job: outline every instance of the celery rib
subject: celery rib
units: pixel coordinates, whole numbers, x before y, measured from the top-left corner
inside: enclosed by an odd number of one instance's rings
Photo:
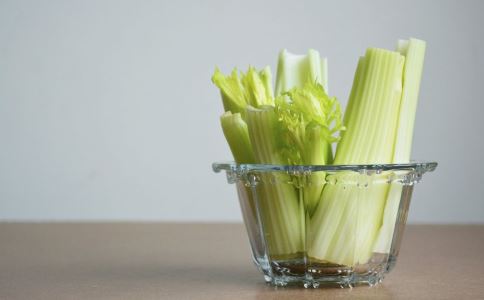
[[[399,98],[389,96],[394,94],[400,80],[403,67],[403,59],[400,54],[380,49],[368,49],[366,56],[368,65],[363,76],[367,76],[362,89],[361,99],[353,98],[353,101],[361,101],[359,109],[352,112],[356,118],[352,126],[348,126],[347,131],[338,145],[335,161],[336,164],[367,163],[387,163],[391,162],[394,141],[388,141],[392,138],[389,133],[396,128],[396,121],[390,121],[398,114]],[[386,186],[375,185],[362,193],[362,187],[340,184],[323,189],[323,199],[330,202],[328,208],[318,207],[313,217],[312,230],[318,233],[309,250],[310,255],[319,259],[349,265],[364,263],[371,254],[372,246],[381,223],[381,217],[385,198],[387,190]],[[354,249],[353,255],[349,255],[341,249]],[[379,149],[372,152],[372,142],[377,145]],[[351,232],[354,234],[344,235],[340,232]],[[345,203],[341,204],[342,199],[346,199]]]

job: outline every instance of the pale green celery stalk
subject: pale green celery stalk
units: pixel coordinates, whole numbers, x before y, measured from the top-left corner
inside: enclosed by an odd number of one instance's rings
[[[302,124],[307,127],[317,125],[321,126],[320,133],[321,133],[319,142],[323,143],[324,148],[321,153],[322,158],[317,155],[307,156],[303,156],[303,161],[300,163],[309,164],[331,164],[333,160],[332,158],[331,143],[339,141],[339,137],[333,137],[334,134],[344,129],[341,118],[341,108],[338,101],[335,97],[329,97],[321,85],[313,82],[307,82],[302,88],[296,87],[283,94],[289,97],[289,105],[285,106],[288,110],[289,115],[296,116],[296,119],[285,116],[282,118],[286,120],[293,119],[290,123]],[[306,142],[303,146],[301,142],[297,146],[301,145],[300,152],[304,153],[308,147],[311,147],[311,143]],[[284,98],[279,98],[280,105],[283,105]],[[307,141],[303,135],[299,138],[303,141]],[[292,127],[292,124],[286,124],[286,126]],[[318,161],[312,161],[313,157]]]
[[[222,115],[220,119],[224,135],[228,143],[234,158],[237,163],[254,163],[255,161],[253,152],[249,137],[247,125],[239,113],[233,114],[229,111]]]
[[[244,121],[246,118],[246,109],[248,105],[255,107],[259,107],[263,105],[274,105],[274,99],[272,89],[272,75],[269,67],[264,68],[263,70],[259,72],[253,67],[249,67],[246,73],[240,72],[236,69],[233,70],[230,75],[224,75],[217,67],[212,78],[212,82],[220,89],[225,112],[229,111],[234,114],[239,113]]]
[[[343,129],[344,130],[341,119],[341,109],[337,100],[328,96],[321,85],[313,82],[308,82],[301,88],[294,88],[277,98],[276,103],[279,120],[282,124],[283,147],[285,150],[285,157],[291,159],[287,162],[291,164],[318,165],[325,165],[332,163],[332,155],[330,149],[332,142],[338,141],[339,137],[333,135]],[[325,180],[325,172],[316,172],[304,178],[304,183],[303,196],[310,216],[320,200]]]
[[[220,89],[224,106],[225,112],[221,117],[221,123],[223,131],[236,162],[239,163],[254,163],[255,161],[253,150],[250,142],[246,120],[246,112],[248,106],[260,107],[266,105],[274,105],[274,100],[272,88],[272,76],[269,66],[258,72],[254,67],[249,67],[247,73],[239,72],[235,68],[230,75],[223,75],[217,67],[212,78],[212,82]]]
[[[233,155],[234,159],[237,163],[256,163],[246,124],[246,111],[249,104],[256,106],[274,103],[272,88],[271,77],[271,73],[268,67],[259,72],[250,66],[246,74],[245,74],[234,69],[230,75],[226,76],[216,69],[212,79],[213,83],[220,89],[224,106],[225,112],[221,117],[221,123],[223,131]],[[256,216],[256,203],[251,188],[240,183],[238,183],[239,192],[244,190],[247,197],[247,205],[251,211],[252,216]],[[247,225],[249,235],[254,236],[257,234],[254,227]],[[245,224],[250,224],[251,220],[245,220]],[[244,213],[244,218],[247,217]]]
[[[276,77],[276,96],[280,96],[285,93],[295,88],[302,88],[308,83],[319,83],[327,94],[328,91],[328,82],[327,59],[321,57],[318,51],[309,48],[307,55],[298,55],[290,53],[285,49],[280,51]],[[293,161],[290,163],[320,165],[331,164],[333,158],[332,156],[331,143],[326,141],[323,136],[323,129],[318,125],[312,126],[310,130],[303,129],[298,131],[305,131],[308,136],[302,135],[299,139],[306,141],[303,145],[299,142],[299,149],[303,154],[299,161]],[[309,214],[313,212],[320,199],[322,191],[324,187],[325,172],[318,172],[308,176],[303,196],[305,200]],[[306,97],[302,102],[310,100]]]
[[[306,147],[303,159],[304,164],[311,165],[321,165],[330,164],[326,158],[332,154],[328,151],[330,145],[327,141],[321,138],[323,135],[323,129],[320,125],[312,123],[306,129],[306,133],[307,147]],[[306,184],[303,190],[305,194],[303,194],[309,216],[313,214],[321,198],[326,176],[326,172],[318,171],[320,172],[314,172],[308,176]]]
[[[255,163],[255,159],[249,137],[247,124],[241,117],[240,113],[233,114],[229,111],[223,114],[220,118],[221,123],[224,135],[230,148],[235,161],[240,164],[246,164]],[[245,204],[241,204],[241,209],[245,206],[248,210],[243,215],[245,224],[251,241],[258,235],[258,231],[252,221],[255,217],[257,213],[254,197],[249,186],[239,183],[238,185],[239,193],[243,191],[247,200]]]
[[[415,118],[421,79],[423,68],[426,45],[424,41],[416,39],[410,39],[408,42],[408,46],[400,50],[401,52],[406,58],[403,77],[403,85],[402,102],[400,108],[400,113],[397,134],[397,138],[395,144],[394,163],[408,163],[410,159]]]
[[[426,45],[424,41],[416,39],[407,40],[399,40],[397,50],[406,57],[403,75],[403,89],[397,128],[393,163],[409,163],[411,156],[411,149],[414,125],[420,84],[423,68]],[[382,225],[374,247],[374,252],[385,253],[389,253],[390,251],[396,221],[403,187],[400,183],[392,183],[389,192],[386,203]]]
[[[307,55],[302,55],[292,54],[285,49],[280,52],[277,66],[275,91],[276,96],[280,96],[294,88],[303,88],[308,82],[321,84],[326,94],[328,93],[328,67],[327,58],[321,58],[319,52],[313,49],[309,49]],[[332,160],[332,153],[331,144],[328,143],[324,152],[326,156],[325,164],[330,164]]]
[[[225,111],[229,111],[233,113],[240,113],[244,120],[245,118],[246,108],[248,103],[245,95],[246,93],[240,77],[238,73],[237,69],[234,69],[230,75],[224,75],[217,67],[212,78],[212,82],[220,89],[224,108]]]
[[[401,81],[404,59],[399,53],[381,49],[370,48],[359,62],[355,77],[354,87],[350,97],[348,122],[346,131],[338,145],[334,163],[339,164],[392,163],[395,137],[402,90]],[[367,262],[371,255],[374,242],[381,224],[386,195],[388,190],[385,184],[381,182],[379,175],[369,176],[349,173],[336,175],[337,184],[327,184],[323,192],[323,201],[317,208],[311,220],[312,243],[309,249],[309,256],[319,259],[350,266]]]
[[[285,49],[280,51],[276,77],[275,95],[279,96],[295,87],[302,87],[308,82],[316,82],[322,85],[327,94],[328,92],[328,83],[327,58],[321,58],[318,51],[312,49],[308,50],[308,55],[298,55],[290,53]]]
[[[254,107],[259,107],[263,105],[274,105],[274,99],[272,89],[272,78],[271,73],[269,67],[267,67],[260,72],[257,72],[254,67],[249,67],[247,73],[242,75],[242,81],[245,88],[245,93],[248,104]]]
[[[304,219],[302,216],[303,211],[294,188],[289,182],[290,181],[288,175],[284,173],[275,174],[271,173],[260,173],[261,180],[257,186],[259,198],[258,201],[262,220],[266,235],[265,236],[269,249],[269,253],[278,256],[295,254],[304,251],[304,239],[305,234]],[[263,106],[258,109],[256,108],[248,107],[247,112],[247,121],[251,143],[253,147],[256,162],[266,164],[279,164],[283,163],[283,159],[280,154],[279,144],[278,140],[277,117],[274,106]]]

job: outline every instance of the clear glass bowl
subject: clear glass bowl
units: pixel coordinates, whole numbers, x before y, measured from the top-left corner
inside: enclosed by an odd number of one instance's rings
[[[349,287],[360,284],[374,285],[382,281],[384,277],[395,265],[399,250],[414,185],[419,182],[423,174],[434,170],[438,164],[434,162],[414,162],[407,164],[395,164],[304,166],[270,165],[256,164],[238,164],[231,162],[213,163],[214,172],[226,171],[228,182],[236,185],[243,218],[247,231],[255,264],[264,275],[265,281],[277,286],[298,285],[317,288],[321,285],[332,285],[342,287]]]

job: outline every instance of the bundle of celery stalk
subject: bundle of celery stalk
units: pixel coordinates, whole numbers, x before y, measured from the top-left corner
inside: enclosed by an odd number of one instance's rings
[[[224,75],[217,69],[212,78],[213,83],[220,89],[225,112],[221,117],[222,128],[236,162],[245,163],[292,165],[322,165],[409,163],[416,108],[425,52],[425,42],[415,39],[398,41],[397,51],[369,48],[358,62],[348,104],[343,118],[340,105],[336,98],[328,96],[328,83],[327,60],[321,57],[317,51],[309,50],[307,55],[293,55],[284,50],[280,52],[274,93],[272,86],[272,78],[269,66],[260,71],[250,66],[245,74],[234,69],[230,75]],[[324,261],[351,266],[367,263],[373,252],[389,253],[402,187],[398,184],[370,184],[368,193],[362,198],[357,187],[348,188],[335,184],[326,184],[329,175],[322,172],[316,172],[311,175],[311,182],[322,182],[304,188],[305,208],[308,212],[301,212],[297,189],[289,185],[265,185],[260,192],[266,229],[272,233],[267,243],[274,255],[306,252],[311,257]],[[311,232],[304,232],[308,226],[302,221],[305,213],[309,214]],[[290,183],[290,175],[281,173],[279,180]],[[336,150],[333,156],[332,143],[336,143]],[[378,182],[378,174],[370,179]],[[311,243],[305,243],[304,239],[310,239]]]

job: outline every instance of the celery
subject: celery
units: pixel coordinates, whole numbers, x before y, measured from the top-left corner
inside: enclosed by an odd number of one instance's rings
[[[259,72],[250,66],[246,73],[240,73],[235,69],[230,76],[225,76],[217,68],[211,80],[219,87],[226,112],[221,116],[221,124],[235,160],[239,163],[283,164],[277,130],[278,121],[274,105],[270,68],[266,68]],[[272,255],[287,255],[303,252],[304,220],[301,216],[303,209],[298,200],[296,192],[292,185],[285,183],[289,181],[286,174],[279,174],[271,181],[272,174],[260,174],[262,181],[256,186],[260,193],[254,194],[249,193],[250,206],[254,207],[254,198],[257,194],[263,225],[266,233],[266,241]]]
[[[253,151],[249,138],[246,121],[246,110],[249,105],[256,107],[273,104],[274,100],[271,82],[272,78],[269,66],[258,72],[254,67],[249,67],[246,73],[239,72],[235,68],[230,75],[226,76],[217,68],[212,78],[212,82],[220,89],[225,112],[220,118],[223,131],[236,162],[241,163],[255,163]]]
[[[229,111],[221,115],[221,123],[223,131],[232,153],[236,162],[241,163],[251,163],[255,162],[254,156],[252,148],[249,137],[247,125],[242,118],[240,113],[233,114]]]
[[[370,48],[363,59],[361,59],[355,75],[355,84],[349,100],[348,121],[346,125],[347,129],[338,145],[334,163],[341,164],[391,163],[393,156],[395,135],[397,124],[402,89],[401,82],[404,59],[399,53],[381,49]],[[312,243],[308,251],[311,257],[347,265],[354,265],[360,263],[366,263],[372,252],[372,246],[377,235],[381,222],[381,217],[384,207],[384,202],[387,192],[386,185],[378,183],[378,176],[374,178],[377,182],[368,182],[368,190],[364,192],[360,188],[351,182],[352,174],[346,175],[335,175],[340,182],[336,185],[327,184],[323,192],[322,202],[316,210],[311,220]]]
[[[246,94],[239,75],[236,69],[233,70],[230,76],[226,76],[217,68],[212,78],[212,82],[220,89],[224,109],[227,113],[229,111],[234,114],[239,112],[243,117],[245,120],[245,113],[247,102],[245,94]]]
[[[270,72],[267,68],[259,73],[250,67],[246,74],[235,71],[229,76],[225,76],[216,70],[212,81],[220,88],[225,109],[233,109],[236,113],[228,111],[221,117],[222,128],[236,161],[270,164],[328,164],[332,162],[331,144],[340,138],[335,134],[343,128],[341,117],[341,108],[336,98],[327,96],[322,85],[315,82],[308,82],[301,87],[295,87],[284,93],[274,101],[270,87]],[[299,197],[294,184],[295,179],[286,174],[260,174],[261,178],[258,188],[259,202],[265,231],[271,234],[265,237],[273,255],[293,254],[304,251],[305,223],[305,210],[313,211],[320,199],[325,173],[311,175],[312,185],[305,188],[303,197]]]
[[[253,67],[249,67],[246,73],[239,72],[235,68],[230,75],[226,77],[217,67],[211,81],[220,89],[224,108],[227,113],[229,111],[234,114],[240,113],[243,120],[245,120],[247,106],[250,105],[256,107],[263,105],[273,105],[274,103],[271,80],[272,76],[269,67],[267,67],[258,73]]]
[[[403,90],[399,116],[398,127],[396,136],[394,157],[393,160],[394,163],[408,163],[410,159],[414,124],[418,99],[419,90],[423,67],[426,45],[424,41],[416,39],[411,39],[403,45],[407,45],[403,47],[399,46],[399,50],[406,58],[403,76]]]
[[[408,163],[410,159],[414,123],[418,99],[418,96],[423,67],[426,46],[425,42],[417,39],[411,39],[408,41],[399,40],[397,50],[406,57],[403,75],[403,89],[397,128],[393,163]],[[398,183],[392,183],[390,189],[387,199],[382,225],[376,242],[374,248],[374,252],[389,253],[390,249],[402,191],[402,185]]]
[[[302,88],[308,83],[314,83],[319,84],[323,87],[325,95],[328,93],[328,66],[326,58],[321,58],[319,52],[313,49],[309,49],[307,55],[299,55],[290,53],[285,49],[280,52],[277,70],[276,93],[279,96],[295,88]],[[323,149],[325,157],[323,161],[319,158],[313,161],[306,160],[306,164],[330,164],[332,160],[332,154],[331,143],[326,143],[327,145],[325,149]]]
[[[258,187],[259,191],[259,203],[262,216],[263,225],[266,233],[266,241],[270,250],[273,255],[282,255],[293,254],[304,251],[304,246],[303,242],[304,232],[303,219],[301,219],[301,214],[303,207],[299,205],[297,195],[293,186],[287,183],[290,181],[287,174],[280,174],[262,173]],[[249,133],[254,150],[255,158],[257,163],[270,164],[283,164],[283,159],[278,148],[277,135],[277,116],[273,106],[263,106],[259,109],[250,107],[247,109],[247,113]]]
[[[280,130],[282,150],[287,164],[302,165],[323,165],[332,163],[331,143],[338,141],[339,137],[334,135],[339,131],[344,129],[341,118],[341,109],[339,103],[336,98],[328,96],[320,84],[308,82],[301,88],[294,88],[284,93],[276,99],[276,107],[280,122]],[[309,215],[313,212],[320,199],[326,176],[324,172],[318,172],[308,176],[303,188],[304,194],[303,194]]]
[[[312,49],[308,50],[308,55],[297,55],[290,53],[285,49],[280,52],[277,69],[275,93],[278,96],[295,87],[301,87],[308,82],[316,82],[322,85],[327,93],[328,91],[327,58],[321,58],[318,51]]]
[[[236,162],[287,165],[370,164],[403,163],[409,162],[416,107],[425,49],[425,42],[413,38],[408,41],[399,41],[396,52],[372,47],[359,59],[347,108],[342,122],[340,106],[336,98],[327,96],[327,60],[321,58],[316,50],[309,50],[307,55],[295,55],[283,50],[279,56],[274,98],[269,67],[259,71],[250,66],[246,74],[235,70],[227,77],[217,69],[211,79],[220,90],[225,113],[221,117],[222,128]],[[256,197],[270,255],[280,257],[306,252],[310,258],[351,266],[367,263],[373,252],[389,253],[402,189],[399,183],[387,184],[385,174],[375,174],[368,176],[351,172],[337,173],[316,172],[307,176],[272,173],[259,173],[260,179],[249,199],[252,208]],[[334,158],[330,145],[338,141]]]
[[[340,119],[332,119],[327,114],[333,109],[327,106],[336,104],[333,116],[340,116],[341,112],[339,105],[335,98],[329,98],[326,94],[328,90],[327,59],[320,57],[319,53],[311,48],[306,55],[298,55],[290,53],[286,50],[280,51],[277,71],[276,90],[276,95],[286,95],[287,97],[280,98],[278,105],[282,113],[280,117],[284,122],[283,127],[288,129],[289,141],[286,154],[289,164],[323,165],[332,163],[333,157],[330,143],[338,141],[329,137],[335,132],[343,128]],[[320,199],[326,176],[325,172],[318,172],[306,177],[303,196],[310,215],[313,211]],[[332,120],[337,123],[333,132],[328,131]],[[294,157],[293,148],[297,148],[297,153],[301,153],[300,157]],[[291,102],[288,97],[292,99],[293,105],[289,105],[289,109],[284,100]],[[312,88],[313,95],[309,94]],[[299,116],[297,119],[291,116]]]

